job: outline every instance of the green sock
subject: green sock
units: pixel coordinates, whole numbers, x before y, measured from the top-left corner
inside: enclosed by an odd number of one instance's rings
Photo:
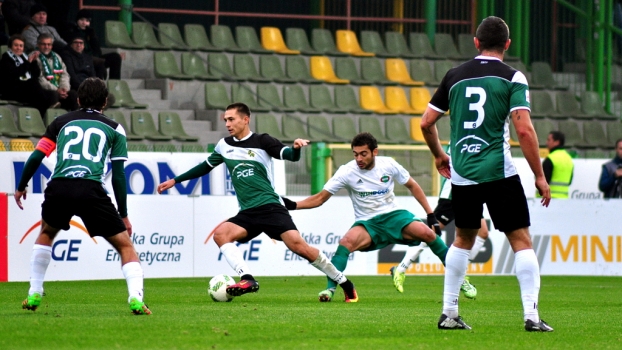
[[[433,242],[427,243],[427,244],[433,253],[437,256],[438,256],[444,266],[445,264],[445,260],[448,249],[448,248],[443,240],[438,236],[437,236],[435,240]]]
[[[347,265],[348,260],[350,253],[348,249],[341,245],[339,245],[333,257],[332,256],[331,262],[336,268],[338,270],[342,272],[344,271]],[[327,277],[327,289],[336,288],[337,283],[331,279]]]

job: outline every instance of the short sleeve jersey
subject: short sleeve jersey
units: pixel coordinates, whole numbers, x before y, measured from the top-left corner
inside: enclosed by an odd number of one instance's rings
[[[394,187],[394,182],[404,185],[410,178],[409,172],[393,159],[389,157],[377,156],[375,159],[375,165],[373,169],[369,170],[360,169],[354,160],[347,163],[341,166],[330,180],[325,184],[324,189],[333,195],[342,188],[346,188],[353,204],[356,220],[368,220],[378,215],[400,209],[399,205],[395,202]]]
[[[120,124],[108,118],[97,111],[89,109],[84,109],[71,112],[57,118],[48,126],[43,137],[56,143],[57,157],[57,162],[51,178],[82,179],[97,181],[103,184],[103,180],[105,173],[105,165],[108,160],[127,160],[127,145],[125,131]]]
[[[243,139],[238,140],[231,136],[221,139],[217,144],[212,154],[208,157],[207,162],[211,167],[215,167],[224,162],[230,174],[241,211],[271,203],[282,204],[279,195],[274,191],[273,158],[282,159],[283,152],[287,147],[283,143],[267,134],[260,134],[252,133]]]
[[[518,174],[510,153],[509,134],[510,113],[515,110],[522,109],[530,110],[528,83],[524,74],[505,64],[497,58],[478,55],[476,58],[448,71],[429,104],[432,109],[442,113],[450,111],[452,168],[451,180],[453,184],[468,185],[499,180]]]

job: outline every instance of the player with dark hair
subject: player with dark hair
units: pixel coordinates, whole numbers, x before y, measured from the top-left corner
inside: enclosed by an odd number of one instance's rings
[[[355,251],[372,251],[381,249],[390,244],[418,245],[424,241],[444,264],[447,247],[440,237],[440,229],[425,195],[422,189],[403,167],[390,157],[378,156],[378,143],[372,134],[364,132],[355,136],[351,143],[354,159],[339,168],[332,178],[326,183],[322,191],[299,202],[284,199],[289,210],[315,208],[321,206],[334,194],[343,188],[347,189],[355,211],[355,222],[340,241],[336,252],[331,261],[341,271],[345,270],[349,255]],[[393,190],[395,181],[405,186],[427,213],[427,225],[408,211],[400,208],[396,202]],[[324,302],[331,301],[337,285],[329,279],[327,288],[319,293],[319,301]]]
[[[528,206],[522,185],[510,153],[509,136],[510,121],[514,124],[523,153],[535,177],[535,185],[542,197],[541,204],[549,206],[551,195],[540,161],[537,136],[531,122],[528,84],[524,74],[503,63],[504,52],[510,45],[508,25],[500,18],[492,16],[484,19],[477,29],[474,43],[481,55],[447,72],[424,113],[421,124],[424,137],[435,159],[436,166],[440,174],[452,181],[452,204],[455,214],[456,238],[447,253],[442,314],[438,322],[438,329],[472,329],[459,317],[458,304],[460,288],[465,276],[470,252],[480,227],[484,204],[486,204],[495,227],[506,235],[515,254],[515,269],[520,288],[524,314],[524,326],[527,331],[548,332],[554,330],[539,317],[538,306],[540,275],[538,260],[533,248],[529,233],[530,219]],[[442,150],[435,122],[451,109],[451,158]]]
[[[296,161],[300,160],[301,148],[308,144],[308,140],[296,139],[291,147],[286,146],[278,140],[267,134],[257,134],[252,132],[249,127],[251,115],[248,106],[242,103],[233,103],[227,107],[223,118],[231,136],[221,139],[217,144],[213,153],[203,162],[183,174],[162,183],[157,187],[158,193],[162,193],[178,183],[202,176],[210,172],[217,166],[224,163],[231,174],[233,184],[240,208],[240,212],[217,227],[214,232],[214,240],[229,264],[241,278],[239,282],[227,288],[227,293],[236,296],[251,292],[256,292],[259,288],[259,284],[252,275],[239,248],[234,242],[246,243],[264,232],[272,239],[283,241],[291,251],[306,259],[316,268],[324,273],[343,288],[346,302],[358,302],[358,297],[353,285],[328,259],[320,250],[307,244],[300,234],[283,204],[273,185],[272,158]]]
[[[45,133],[26,163],[14,197],[18,206],[23,209],[21,198],[26,199],[26,187],[44,158],[57,150],[57,162],[50,180],[46,188],[42,210],[41,231],[35,242],[31,258],[30,290],[27,299],[23,301],[22,308],[35,311],[40,304],[43,293],[43,283],[46,271],[51,260],[53,242],[60,230],[68,230],[71,217],[75,215],[81,218],[91,236],[102,236],[116,249],[121,258],[122,270],[127,282],[130,309],[135,314],[149,315],[152,311],[143,303],[143,271],[131,240],[132,226],[128,217],[126,199],[127,193],[124,163],[127,159],[127,148],[125,132],[122,126],[100,113],[106,104],[108,93],[106,83],[97,78],[88,78],[79,87],[78,96],[81,109],[56,118],[47,128]],[[102,183],[108,158],[112,164],[112,184],[118,209],[114,207]]]

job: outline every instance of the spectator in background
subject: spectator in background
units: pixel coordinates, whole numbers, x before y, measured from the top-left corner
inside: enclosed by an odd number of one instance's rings
[[[48,34],[52,36],[54,43],[53,51],[60,52],[66,48],[67,44],[61,37],[54,27],[47,25],[47,9],[42,4],[36,4],[30,8],[31,20],[29,24],[22,33],[25,40],[25,49],[27,53],[36,49],[38,37],[42,34]]]
[[[31,19],[30,10],[32,6],[36,4],[35,0],[4,0],[2,7],[2,11],[5,17],[8,27],[9,35],[21,34],[25,27],[29,25]]]
[[[44,90],[38,82],[38,78],[40,74],[40,69],[38,65],[33,62],[39,55],[39,51],[34,51],[29,55],[24,54],[24,40],[21,35],[17,34],[10,37],[8,43],[8,51],[3,54],[0,60],[0,75],[3,77],[0,80],[0,91],[3,99],[14,100],[34,107],[39,110],[41,116],[44,116],[46,111],[52,104],[56,103],[56,97],[54,92]]]
[[[66,66],[59,55],[52,50],[54,39],[50,34],[44,33],[39,36],[37,40],[37,45],[40,52],[37,62],[38,62],[41,73],[39,77],[39,82],[45,90],[54,91],[57,96],[57,100],[62,108],[71,111],[78,109],[77,94],[76,90],[71,90],[70,79]]]
[[[605,198],[622,198],[622,139],[618,139],[616,142],[616,156],[610,161],[604,164],[603,165],[599,183],[599,190],[603,192]]]
[[[568,199],[569,187],[572,182],[574,166],[572,158],[568,152],[564,148],[565,140],[565,136],[562,132],[556,131],[551,131],[548,135],[546,145],[549,153],[542,165],[545,177],[550,187],[552,198],[561,198]]]
[[[100,43],[91,25],[90,27],[92,15],[90,11],[83,9],[77,12],[76,23],[72,28],[67,38],[72,38],[79,34],[85,42],[84,52],[92,56],[97,77],[105,80],[107,78],[106,69],[110,68],[108,79],[121,79],[121,56],[116,52],[102,54]]]

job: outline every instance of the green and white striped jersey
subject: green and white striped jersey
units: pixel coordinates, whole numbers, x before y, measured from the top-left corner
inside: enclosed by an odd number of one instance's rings
[[[530,110],[528,83],[524,74],[505,64],[495,57],[479,56],[447,72],[429,105],[433,109],[442,113],[450,111],[452,168],[451,183],[459,185],[469,185],[499,180],[518,174],[510,155],[509,134],[510,113],[515,110],[522,109]]]

